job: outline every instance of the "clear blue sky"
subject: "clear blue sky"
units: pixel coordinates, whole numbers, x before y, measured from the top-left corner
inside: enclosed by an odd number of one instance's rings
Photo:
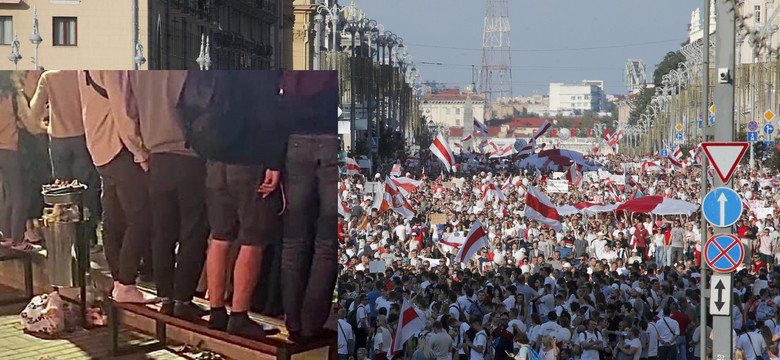
[[[702,0],[508,0],[511,27],[512,69],[514,95],[548,94],[549,82],[575,83],[584,79],[604,80],[607,93],[622,94],[626,92],[624,81],[625,61],[630,58],[644,60],[649,81],[655,66],[667,52],[679,49],[681,43],[687,40],[687,32],[691,11],[704,6]],[[485,0],[354,0],[355,4],[371,18],[402,38],[423,79],[463,87],[471,82],[471,65],[480,66]],[[340,0],[340,5],[350,5],[346,0]],[[423,62],[440,63],[445,65],[422,64]]]

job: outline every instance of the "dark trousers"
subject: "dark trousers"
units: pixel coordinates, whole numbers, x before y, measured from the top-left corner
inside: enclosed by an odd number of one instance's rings
[[[337,271],[337,215],[336,192],[332,190],[337,186],[337,153],[338,141],[336,135],[292,135],[289,140],[284,178],[285,192],[287,196],[287,210],[284,216],[284,229],[282,255],[282,293],[287,325],[289,331],[307,334],[320,330],[329,316],[333,291],[336,283]]]
[[[152,250],[154,261],[154,273],[158,296],[181,301],[190,301],[194,295],[204,262],[208,235],[208,231],[205,202],[205,188],[206,170],[205,161],[199,157],[173,154],[151,154],[150,160],[149,183],[150,201],[153,227]],[[175,251],[178,242],[178,252]]]
[[[88,189],[84,194],[84,206],[90,211],[90,218],[86,225],[86,234],[92,244],[97,243],[96,229],[99,222],[101,212],[100,199],[101,187],[100,180],[87,148],[85,136],[78,136],[65,138],[49,138],[49,149],[53,176],[55,179],[68,180],[76,179],[81,183],[87,185]]]
[[[667,346],[660,346],[659,344],[658,351],[658,355],[657,359],[660,360],[676,360],[677,358],[677,349],[675,345]]]
[[[134,163],[133,156],[124,148],[111,162],[98,168],[103,184],[102,200],[103,212],[103,233],[104,251],[114,280],[126,285],[135,284],[136,275],[140,260],[148,246],[151,233],[151,219],[148,195],[148,174],[143,171],[138,164]]]
[[[357,353],[358,349],[362,348],[366,348],[367,343],[368,339],[368,334],[365,329],[359,328],[357,328],[355,332],[355,344],[353,357],[357,358]],[[368,350],[369,354],[371,353],[370,349],[365,349]]]
[[[25,196],[20,158],[19,152],[14,150],[3,150],[0,150],[0,175],[2,178],[2,188],[3,192],[2,201],[0,204],[0,231],[3,237],[12,239],[15,242],[20,242],[24,240],[26,217],[26,209]]]

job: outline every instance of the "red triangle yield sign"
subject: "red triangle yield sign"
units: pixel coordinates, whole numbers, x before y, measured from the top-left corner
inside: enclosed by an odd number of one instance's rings
[[[702,147],[705,153],[716,172],[723,183],[728,182],[746,151],[749,146],[748,142],[732,142],[724,143],[702,143]]]

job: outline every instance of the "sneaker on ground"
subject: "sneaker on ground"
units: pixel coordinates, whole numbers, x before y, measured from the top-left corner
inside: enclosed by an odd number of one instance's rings
[[[158,302],[160,301],[160,299],[150,294],[138,290],[135,285],[126,285],[119,283],[115,283],[115,287],[112,293],[113,300],[119,303],[133,303],[146,304]]]

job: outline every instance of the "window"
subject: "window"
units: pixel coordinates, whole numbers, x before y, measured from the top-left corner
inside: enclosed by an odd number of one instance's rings
[[[461,124],[460,125],[460,120],[458,119],[456,119],[456,126],[460,126]]]
[[[582,100],[582,96],[578,96],[577,100],[578,98],[578,100]]]
[[[77,18],[73,17],[53,17],[53,46],[77,46]]]
[[[576,100],[576,96],[571,96],[571,100]]]
[[[585,100],[589,100],[590,96],[589,95],[585,95],[584,98]]]
[[[451,109],[449,108],[446,109],[446,114],[449,115],[451,114]]]
[[[10,45],[13,40],[13,34],[12,36],[13,28],[13,22],[11,16],[0,16],[0,45]]]
[[[761,6],[759,5],[755,5],[754,8],[754,17],[755,23],[760,23],[761,21]]]
[[[460,109],[458,108],[455,109],[455,114],[458,115],[460,114]]]

